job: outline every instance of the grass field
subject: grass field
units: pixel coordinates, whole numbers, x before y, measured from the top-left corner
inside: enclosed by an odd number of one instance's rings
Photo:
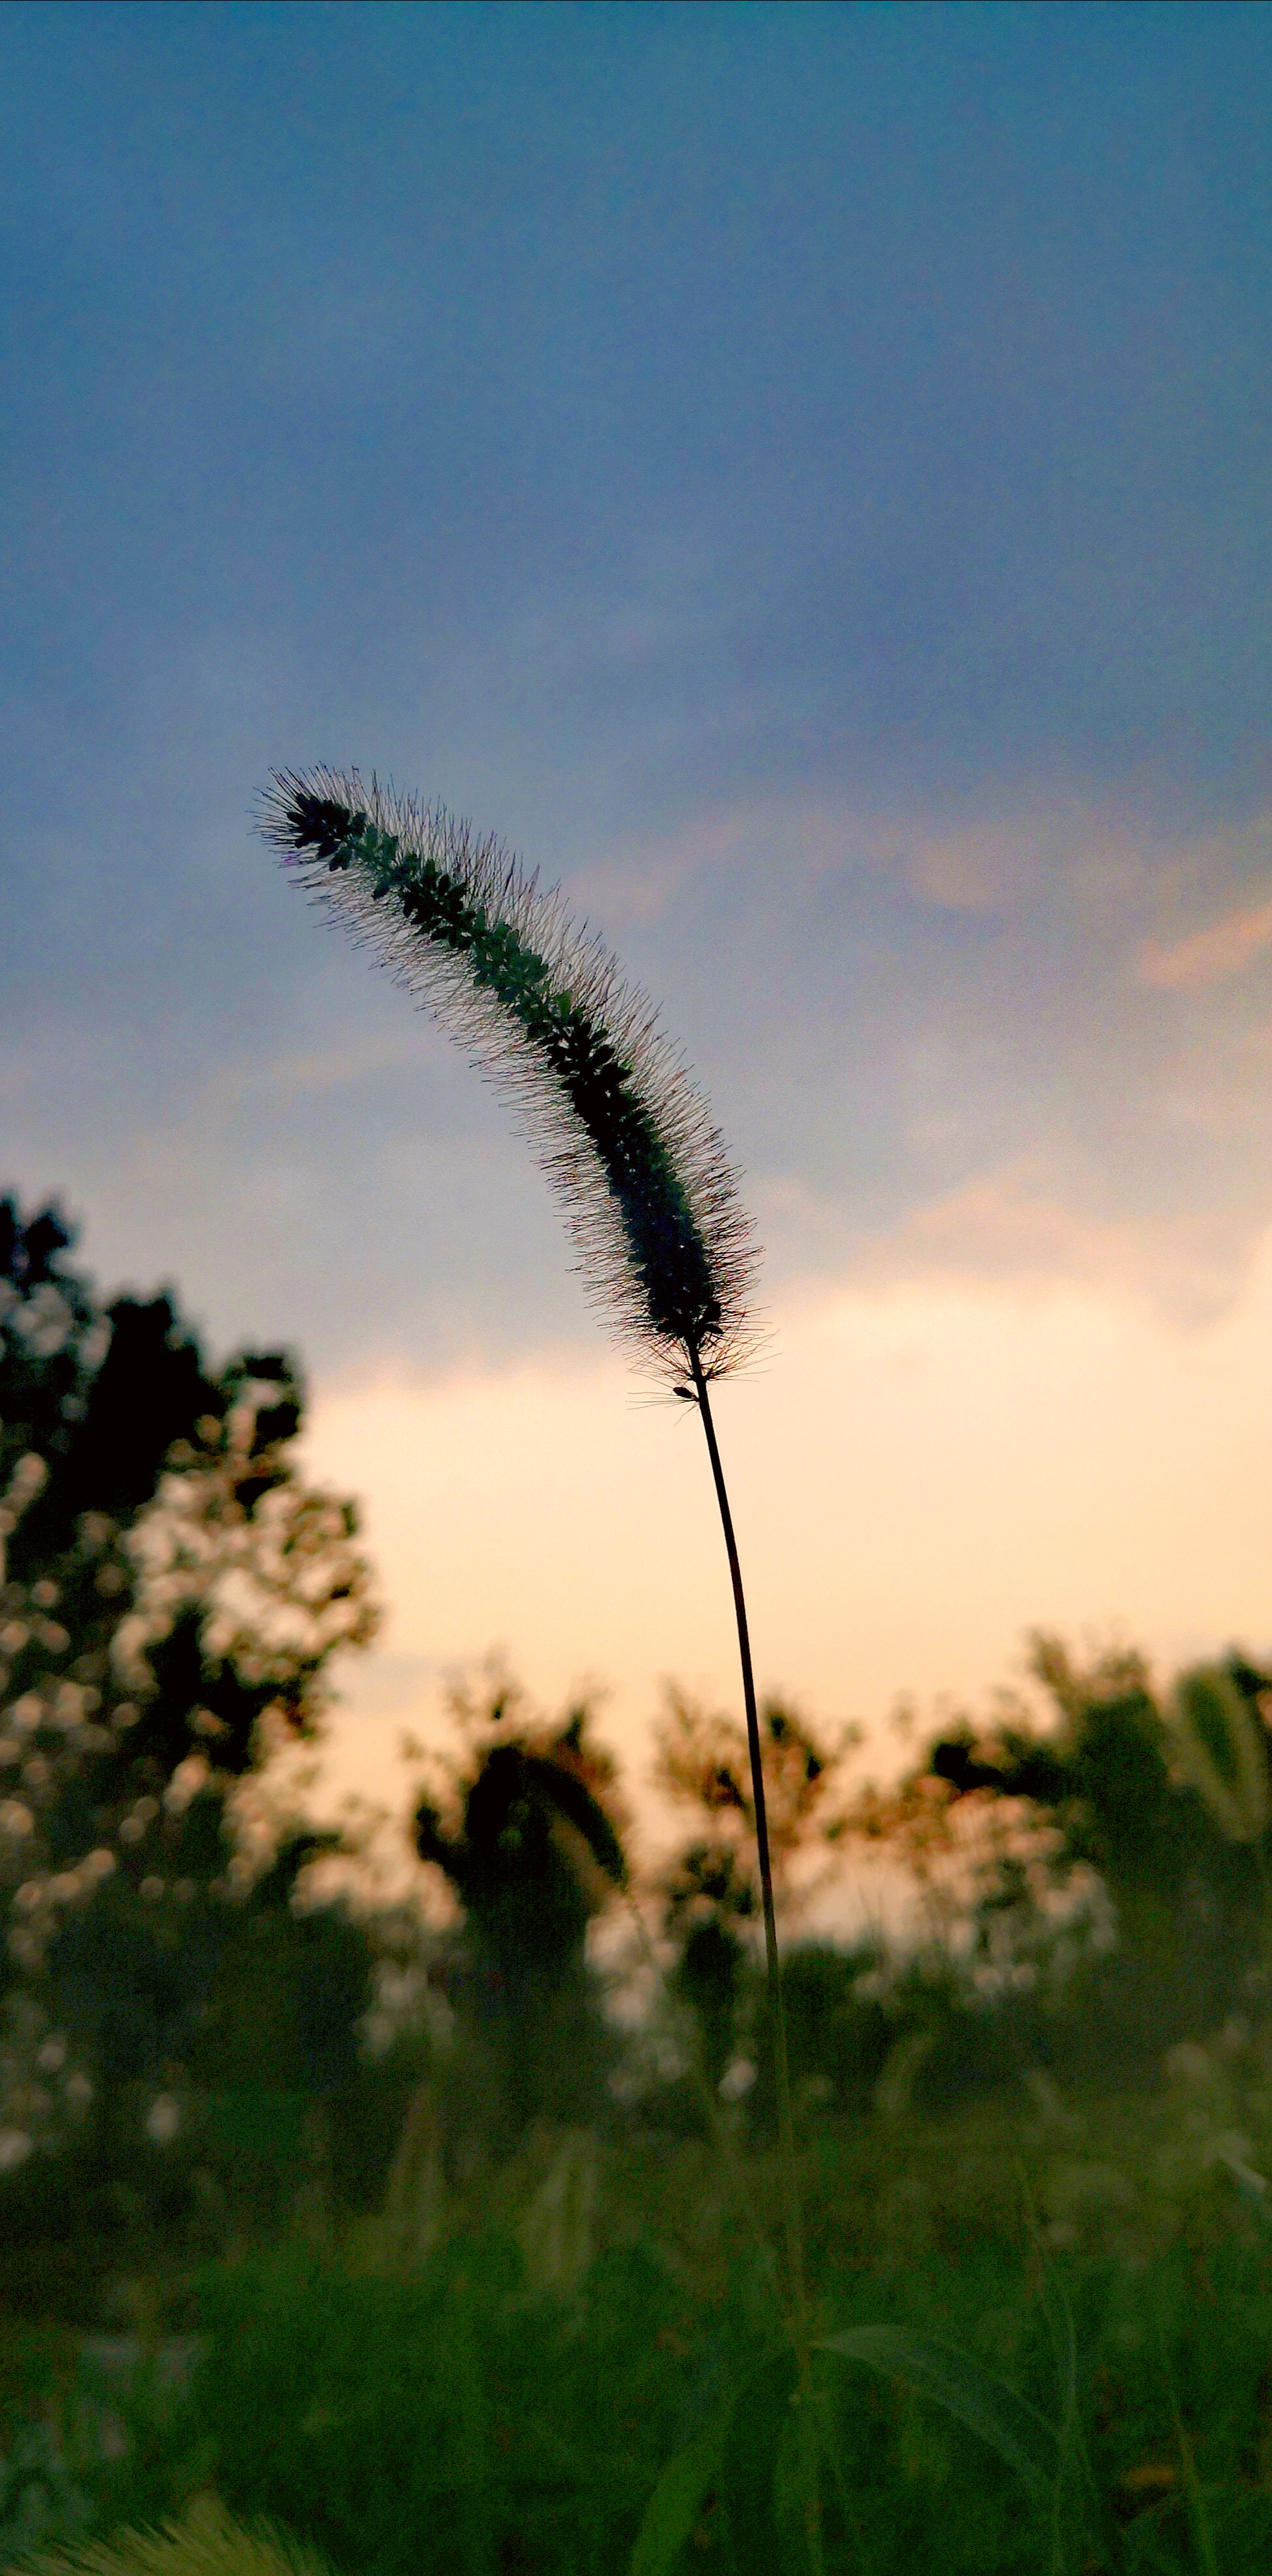
[[[332,2229],[312,2207],[286,2241],[133,2290],[142,2331],[110,2348],[29,2324],[8,2329],[3,2377],[5,2557],[12,2561],[37,2542],[161,2520],[210,2490],[242,2518],[268,2517],[364,2576],[595,2576],[628,2566],[660,2474],[713,2426],[724,2426],[677,2562],[708,2576],[803,2568],[805,2543],[790,2497],[793,2405],[767,2241],[776,2221],[777,2173],[768,2160],[656,2134],[601,2144],[578,2133],[542,2133],[504,2168],[445,2195],[417,2179],[418,2207]],[[801,2149],[818,2330],[890,2322],[947,2339],[1058,2425],[1073,2401],[1057,2479],[1037,2494],[949,2411],[878,2373],[828,2356],[818,2363],[826,2569],[898,2576],[930,2561],[958,2576],[1036,2576],[1036,2571],[1180,2571],[1237,2576],[1272,2563],[1272,2237],[1261,2180],[1272,2145],[1272,2097],[1257,2052],[1180,2050],[1155,2094],[1066,2102],[1044,2084],[1013,2110],[996,2103],[938,2124],[912,2118],[809,2122]]]

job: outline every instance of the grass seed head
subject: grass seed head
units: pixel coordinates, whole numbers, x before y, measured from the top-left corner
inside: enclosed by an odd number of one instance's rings
[[[558,889],[543,889],[494,836],[482,838],[439,806],[424,808],[350,774],[319,768],[309,773],[277,772],[261,818],[264,834],[311,889],[451,1031],[480,1070],[512,1099],[564,1208],[583,1276],[595,1303],[658,1371],[680,1382],[696,1358],[706,1378],[730,1373],[749,1357],[757,1339],[749,1301],[758,1256],[723,1142],[699,1091],[645,992],[627,983],[604,943],[571,921]]]

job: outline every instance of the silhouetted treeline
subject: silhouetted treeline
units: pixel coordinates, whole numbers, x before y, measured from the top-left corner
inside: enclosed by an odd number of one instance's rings
[[[762,2148],[774,2119],[748,1770],[738,1723],[671,1690],[656,1730],[658,1785],[685,1819],[679,1846],[642,1882],[618,1782],[586,1704],[545,1718],[505,1679],[456,1702],[466,1749],[416,1807],[413,1848],[451,1891],[448,1929],[408,1903],[378,1909],[323,1877],[340,1839],[269,1814],[257,1791],[275,1749],[320,1732],[333,1654],[372,1635],[371,1583],[348,1502],[307,1487],[293,1463],[305,1389],[289,1354],[249,1352],[214,1367],[170,1294],[100,1301],[54,1208],[29,1215],[0,1202],[0,1908],[0,2303],[96,2317],[105,2282],[378,2208],[428,2165],[442,2189],[498,2166],[542,2129],[654,2140],[731,2133]],[[1166,2050],[1267,2013],[1270,1677],[1237,1652],[1159,1692],[1142,1657],[1123,1649],[1080,1665],[1051,1637],[1033,1645],[1033,1693],[931,1733],[890,1788],[851,1787],[852,1731],[833,1737],[781,1698],[762,1710],[774,1854],[788,1918],[784,1992],[803,2132],[932,2112],[1046,2077],[1076,2086],[1155,2082]],[[912,1891],[905,1936],[846,1944],[800,1938],[800,1897],[869,1849]]]

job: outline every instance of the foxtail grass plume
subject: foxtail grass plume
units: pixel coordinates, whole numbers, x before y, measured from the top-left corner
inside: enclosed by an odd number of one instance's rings
[[[601,941],[571,921],[558,889],[543,889],[494,836],[482,838],[439,806],[425,807],[321,766],[308,774],[280,772],[264,802],[261,829],[312,891],[465,1046],[475,1065],[513,1099],[564,1208],[588,1293],[640,1353],[676,1382],[722,1377],[748,1358],[757,1339],[748,1304],[757,1256],[722,1139],[646,993],[628,983]]]
[[[199,2496],[182,2518],[157,2528],[125,2530],[106,2538],[72,2541],[24,2560],[25,2576],[331,2576],[325,2561],[309,2544],[269,2524],[252,2527],[239,2524],[213,2496]]]
[[[709,1385],[748,1358],[757,1338],[748,1303],[757,1257],[722,1139],[647,995],[628,984],[604,944],[571,922],[558,890],[542,890],[495,837],[481,839],[439,807],[424,808],[322,766],[307,774],[277,772],[261,818],[265,835],[307,885],[466,1046],[474,1063],[515,1101],[565,1209],[587,1287],[614,1323],[700,1412],[721,1519],[736,1612],[774,2036],[791,2308],[806,2426],[813,2425],[810,2330],[803,2274],[802,2229],[760,1730],[741,1566],[710,1404]],[[809,2532],[816,2524],[816,2462],[805,2460]]]

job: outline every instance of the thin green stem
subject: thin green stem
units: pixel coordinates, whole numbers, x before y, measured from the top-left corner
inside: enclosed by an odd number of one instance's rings
[[[733,1592],[741,1667],[764,1927],[769,2011],[774,2046],[784,2218],[793,2340],[798,2364],[802,2444],[806,2476],[806,2519],[810,2561],[816,2572],[821,2564],[816,2435],[810,2333],[804,2268],[803,2229],[796,2157],[792,2102],[761,1741],[744,1590],[736,1538],[705,1377],[697,1350],[690,1346],[690,1365],[718,1502]]]

